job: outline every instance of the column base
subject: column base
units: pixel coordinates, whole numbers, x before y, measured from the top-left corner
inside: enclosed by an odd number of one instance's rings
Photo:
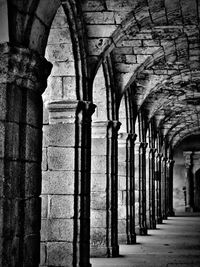
[[[170,217],[174,217],[175,215],[174,211],[168,211],[168,212],[167,216]]]
[[[194,211],[193,208],[194,207],[188,206],[185,207],[185,212],[193,212]]]
[[[92,247],[90,249],[90,257],[92,258],[96,258],[96,257],[100,258],[104,258],[117,257],[119,256],[119,246],[115,246],[117,247],[94,247],[96,248]]]
[[[127,244],[136,244],[136,233],[129,235],[129,237],[127,239]]]
[[[113,257],[111,258],[115,257],[118,257],[119,255],[119,246],[118,245],[114,247],[110,247],[109,250],[109,257]]]
[[[121,244],[136,244],[136,234],[131,234],[133,235],[129,234],[130,235],[124,234],[119,234],[118,237],[118,243]]]
[[[151,222],[151,226],[150,229],[156,229],[156,220],[152,220]]]
[[[159,217],[157,219],[157,224],[162,224],[162,219],[163,218]]]
[[[163,215],[162,218],[162,220],[167,220],[167,215]]]
[[[139,230],[139,234],[142,235],[147,235],[148,234],[148,230],[147,227],[141,227]]]

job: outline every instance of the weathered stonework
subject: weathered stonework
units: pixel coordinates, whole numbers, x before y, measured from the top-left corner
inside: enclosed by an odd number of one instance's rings
[[[1,95],[1,100],[3,109],[1,115],[1,183],[1,193],[0,197],[1,207],[1,238],[3,241],[1,244],[0,266],[37,266],[40,261],[39,243],[40,239],[41,203],[40,195],[41,191],[41,172],[42,130],[42,100],[41,95],[46,86],[46,81],[51,69],[51,65],[45,59],[29,49],[13,46],[6,43],[0,45],[1,68],[1,74],[0,81],[2,90]]]

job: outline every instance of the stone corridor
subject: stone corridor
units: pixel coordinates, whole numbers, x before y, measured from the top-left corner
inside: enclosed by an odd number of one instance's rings
[[[179,217],[169,217],[168,220],[164,220],[163,224],[158,224],[156,230],[151,230],[148,232],[148,236],[139,236],[136,245],[120,245],[120,258],[104,259],[100,258],[92,259],[91,262],[93,267],[200,267],[200,214],[193,217],[191,217],[184,213]]]
[[[173,255],[181,251],[180,246],[187,247],[187,243],[182,244],[181,230],[188,231],[188,239],[192,245],[194,233],[189,224],[199,218],[179,218],[173,216],[184,211],[191,215],[200,211],[200,0],[0,0],[0,267],[89,267],[96,264],[98,258],[106,262],[121,262],[134,258],[134,261],[142,261],[149,257],[149,264],[159,263],[160,259],[156,260],[158,253],[166,253],[165,262],[173,265]],[[131,253],[124,257],[119,257],[125,247]],[[148,249],[153,252],[153,246],[156,250],[156,254],[146,254]],[[188,246],[189,252],[196,252]],[[182,257],[189,262],[190,257]],[[174,237],[178,243],[176,248]]]

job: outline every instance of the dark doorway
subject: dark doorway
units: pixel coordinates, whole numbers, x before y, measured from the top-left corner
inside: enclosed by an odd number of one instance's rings
[[[194,181],[194,211],[200,211],[200,169],[198,169],[195,174]]]

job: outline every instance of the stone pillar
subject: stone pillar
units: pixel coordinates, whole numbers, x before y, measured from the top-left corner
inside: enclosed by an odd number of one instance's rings
[[[173,209],[173,169],[175,161],[170,159],[168,162],[168,216],[173,216],[175,215]]]
[[[167,180],[166,182],[167,178],[167,159],[163,157],[162,156],[161,163],[161,205],[162,219],[167,219],[166,202],[167,204]]]
[[[150,166],[151,150],[148,146],[146,149],[146,163],[145,161],[146,169],[146,221],[148,229],[152,228],[151,227],[150,224],[151,226],[151,211],[150,202],[151,204],[150,197],[150,191],[151,187],[150,182]]]
[[[135,185],[136,203],[136,207],[138,211],[136,209],[136,233],[140,234],[141,235],[145,235],[147,234],[146,213],[146,166],[146,143],[138,142],[135,145]]]
[[[135,224],[135,197],[134,193],[135,188],[134,183],[134,143],[136,136],[135,134],[128,134],[120,133],[118,138],[118,142],[119,146],[118,145],[119,158],[118,156],[119,173],[118,177],[119,181],[119,191],[118,200],[119,206],[118,204],[119,219],[118,223],[119,233],[118,238],[119,236],[119,243],[134,244],[136,243]]]
[[[158,153],[156,153],[155,158],[155,188],[156,186],[155,191],[156,191],[155,194],[156,216],[156,222],[160,224],[161,223],[162,223],[161,203],[161,155]]]
[[[95,109],[95,105],[89,102],[83,101],[72,101],[60,100],[58,101],[53,101],[48,104],[49,114],[49,125],[44,128],[44,147],[46,158],[43,158],[43,205],[42,236],[41,251],[42,259],[41,266],[75,266],[86,267],[90,266],[89,260],[90,256],[90,181],[91,147],[91,117]]]
[[[153,148],[152,147],[149,151],[149,228],[151,229],[155,229],[156,227],[155,209],[155,151],[157,151]]]
[[[133,133],[129,133],[127,141],[127,164],[126,168],[127,172],[127,192],[128,190],[127,202],[127,244],[135,244],[136,242],[135,223],[135,180],[134,173],[135,175],[134,168],[135,164],[134,153],[134,148],[135,142],[137,135]]]
[[[111,244],[110,240],[111,226],[110,221],[108,221],[108,215],[109,211],[107,210],[108,206],[108,188],[109,184],[107,172],[107,131],[108,123],[109,122],[105,121],[92,122],[92,154],[91,177],[91,254],[90,252],[91,257],[108,257],[110,254]]]
[[[42,148],[42,99],[41,95],[46,87],[46,82],[51,69],[51,64],[38,54],[28,49],[20,47],[15,47],[9,44],[0,44],[0,56],[1,60],[0,71],[0,104],[1,108],[0,117],[0,139],[1,143],[0,156],[0,233],[1,237],[0,248],[0,266],[9,267],[19,266],[30,267],[35,267],[39,265],[40,259],[40,234],[41,212],[41,201],[40,197],[41,189],[41,170]]]
[[[185,151],[183,154],[185,158],[186,176],[186,206],[185,210],[188,212],[192,212],[193,210],[193,183],[192,166],[192,151]]]
[[[109,121],[108,126],[108,139],[107,154],[108,158],[107,163],[107,174],[109,184],[108,191],[108,205],[107,209],[108,213],[108,219],[111,223],[111,227],[110,244],[111,242],[110,256],[115,257],[119,256],[118,234],[118,131],[120,127],[121,123],[117,121]]]
[[[92,180],[93,178],[92,187],[92,201],[91,205],[92,211],[91,252],[91,257],[115,257],[119,255],[118,236],[118,143],[117,141],[120,124],[118,121],[110,121],[106,122],[97,122],[93,124],[95,133],[93,137],[93,144],[92,173]],[[94,181],[96,181],[98,177],[102,180],[97,182],[98,184],[95,189]]]

